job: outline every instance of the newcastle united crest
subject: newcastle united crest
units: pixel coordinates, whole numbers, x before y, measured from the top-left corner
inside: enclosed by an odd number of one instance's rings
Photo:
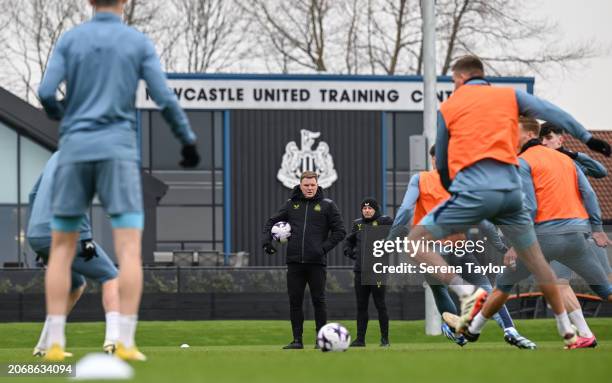
[[[285,186],[289,188],[293,188],[300,183],[300,175],[305,171],[315,171],[319,176],[318,183],[322,188],[327,188],[333,184],[338,178],[328,144],[322,141],[318,143],[317,147],[313,149],[316,138],[320,137],[320,132],[313,132],[303,129],[301,131],[301,147],[298,147],[295,141],[289,142],[286,146],[285,153],[282,157],[282,162],[276,178]]]

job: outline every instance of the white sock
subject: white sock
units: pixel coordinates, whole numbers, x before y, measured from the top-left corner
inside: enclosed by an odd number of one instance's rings
[[[473,319],[469,327],[468,326],[468,331],[473,334],[480,334],[481,331],[483,327],[484,327],[488,320],[488,318],[484,317],[480,311]]]
[[[137,315],[120,315],[119,322],[119,341],[127,348],[134,347],[134,339],[136,330],[137,322]]]
[[[48,324],[49,323],[48,316],[45,320],[43,328],[41,332],[40,337],[36,346],[36,348],[41,349],[46,349],[47,345]]]
[[[578,309],[569,313],[568,316],[572,324],[574,324],[578,330],[578,332],[581,336],[589,338],[593,336],[593,334],[590,329],[584,317],[581,309]]]
[[[45,349],[49,349],[53,344],[58,343],[63,349],[65,346],[65,331],[66,315],[47,315],[47,340]]]
[[[106,313],[106,321],[105,342],[108,341],[115,343],[119,338],[119,326],[120,316],[119,312],[114,311]]]
[[[558,331],[561,337],[565,337],[565,335],[574,333],[574,331],[571,325],[568,315],[566,311],[565,311],[560,314],[555,316]]]
[[[474,292],[475,288],[474,286],[465,281],[459,276],[455,276],[450,282],[449,287],[458,297],[462,298],[470,295]]]

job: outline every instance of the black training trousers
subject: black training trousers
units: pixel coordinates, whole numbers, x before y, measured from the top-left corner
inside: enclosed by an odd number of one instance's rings
[[[361,285],[361,272],[354,272],[354,284],[357,303],[357,339],[364,340],[365,342],[365,336],[369,319],[368,310],[370,293],[372,295],[375,306],[378,312],[378,317],[381,335],[383,337],[388,338],[389,319],[385,301],[385,295],[386,287],[383,285]]]
[[[327,312],[325,295],[326,275],[326,267],[321,264],[297,263],[289,263],[287,266],[287,286],[290,304],[290,316],[294,340],[302,340],[304,316],[303,307],[304,294],[306,285],[308,284],[313,306],[317,333],[321,327],[325,325],[327,320]]]

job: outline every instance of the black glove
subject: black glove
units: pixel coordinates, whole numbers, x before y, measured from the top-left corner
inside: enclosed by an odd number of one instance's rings
[[[85,262],[91,261],[90,260],[94,257],[98,257],[95,244],[92,240],[82,240],[81,243],[81,251],[80,256],[84,258]]]
[[[607,157],[610,157],[611,153],[611,148],[609,143],[603,140],[598,139],[594,137],[593,137],[587,141],[586,145],[592,150],[600,153]]]
[[[266,254],[272,255],[276,253],[276,249],[275,248],[271,243],[268,243],[264,245],[263,248]]]
[[[562,153],[570,157],[571,159],[576,160],[578,156],[578,152],[574,152],[563,147],[559,147],[557,150]]]
[[[183,146],[181,151],[182,159],[179,163],[181,167],[186,168],[193,168],[198,165],[200,161],[200,157],[198,153],[197,148],[194,144],[187,144]]]

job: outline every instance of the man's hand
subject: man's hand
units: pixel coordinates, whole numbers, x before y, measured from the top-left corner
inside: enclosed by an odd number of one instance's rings
[[[610,157],[611,153],[611,148],[609,143],[603,140],[598,139],[594,137],[593,137],[585,144],[592,150],[598,152],[602,154],[607,157]]]
[[[271,243],[268,243],[264,245],[263,248],[266,254],[272,255],[276,253],[276,249],[275,248]]]
[[[187,144],[183,146],[181,151],[182,159],[179,163],[181,167],[186,168],[193,168],[198,165],[200,161],[200,157],[198,153],[197,148],[195,144]]]
[[[592,232],[592,237],[597,246],[604,248],[610,245],[612,245],[612,241],[610,240],[605,232]]]
[[[503,262],[505,266],[509,267],[513,270],[516,270],[516,263],[517,255],[514,249],[510,248],[506,253],[504,256]]]

